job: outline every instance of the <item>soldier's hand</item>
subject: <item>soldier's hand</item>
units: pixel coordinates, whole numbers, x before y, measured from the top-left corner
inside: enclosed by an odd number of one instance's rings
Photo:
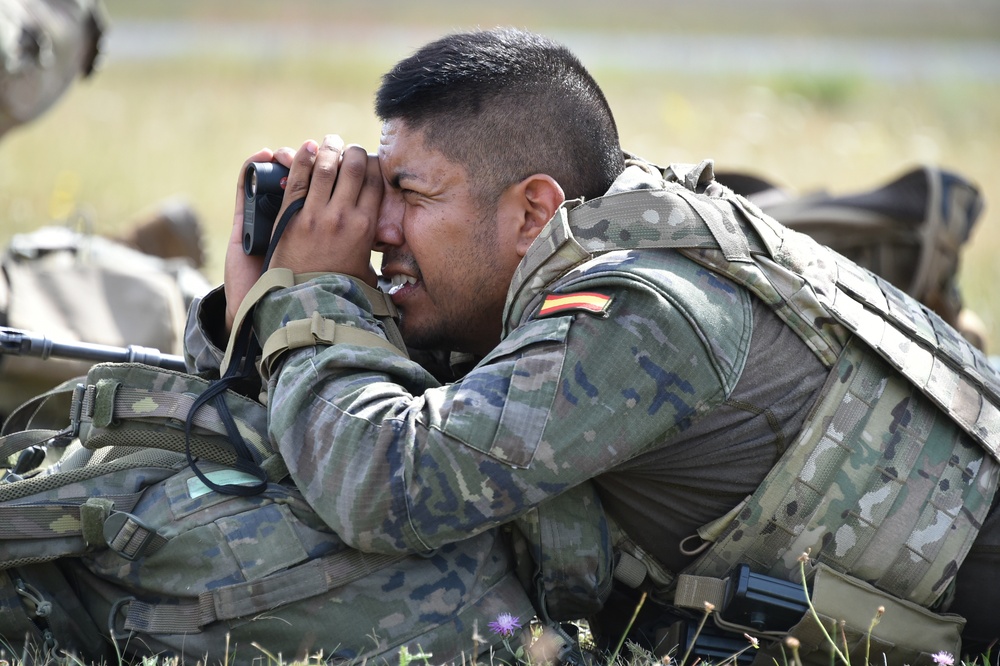
[[[287,267],[297,274],[308,272],[335,272],[352,275],[375,287],[377,278],[370,261],[383,186],[377,159],[358,145],[346,146],[339,136],[327,135],[320,144],[309,140],[296,153],[291,165],[279,219],[291,202],[304,197],[304,206],[290,221],[276,247],[270,267]]]
[[[276,161],[287,167],[291,165],[295,152],[290,148],[284,148],[274,151],[265,148],[251,156],[243,163],[237,183],[234,218],[226,254],[224,273],[224,287],[226,298],[226,332],[231,331],[235,316],[243,299],[260,276],[263,260],[262,256],[247,256],[243,250],[242,230],[244,207],[244,176],[247,166],[252,162],[261,162]]]

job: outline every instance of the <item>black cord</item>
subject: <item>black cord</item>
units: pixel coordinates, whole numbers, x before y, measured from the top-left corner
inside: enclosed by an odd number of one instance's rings
[[[249,496],[261,493],[267,487],[267,476],[240,432],[224,398],[224,392],[238,382],[256,374],[255,361],[262,349],[253,329],[253,317],[251,311],[246,314],[237,333],[230,356],[230,364],[223,376],[211,382],[208,388],[196,398],[185,420],[185,452],[188,463],[196,475],[206,486],[219,493],[240,496]],[[256,477],[259,482],[253,485],[218,484],[209,479],[199,468],[191,451],[190,440],[194,416],[199,409],[210,401],[214,402],[217,411],[225,426],[228,439],[233,446],[237,457],[232,467]],[[291,203],[275,226],[263,264],[261,276],[267,271],[274,251],[291,217],[303,207],[304,198]]]

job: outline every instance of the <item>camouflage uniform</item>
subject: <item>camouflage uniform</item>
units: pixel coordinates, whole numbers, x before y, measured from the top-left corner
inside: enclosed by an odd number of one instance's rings
[[[459,381],[443,386],[417,364],[384,348],[353,345],[316,346],[290,352],[273,368],[268,387],[271,433],[310,506],[349,544],[366,552],[415,552],[455,542],[518,518],[527,532],[559,531],[560,509],[586,514],[599,529],[566,531],[552,560],[560,564],[605,547],[602,503],[624,534],[658,566],[677,571],[695,560],[680,551],[680,541],[754,493],[785,450],[800,439],[802,425],[827,384],[853,372],[838,365],[851,337],[789,272],[771,271],[787,280],[776,289],[753,269],[771,237],[748,239],[710,198],[729,200],[717,185],[709,198],[690,193],[705,186],[696,173],[686,187],[665,183],[660,171],[633,162],[605,198],[609,212],[592,215],[587,226],[572,227],[572,203],[559,212],[528,251],[510,287],[502,342]],[[380,328],[363,293],[345,276],[328,275],[263,298],[255,313],[256,330],[263,340],[290,322],[315,316],[379,335]],[[971,449],[963,491],[973,499],[972,517],[961,526],[967,536],[986,515],[996,484],[996,465],[917,391],[910,398],[922,419],[918,445],[941,439],[945,446]],[[612,205],[612,195],[661,189],[688,204],[661,212],[641,206]],[[663,249],[674,228],[691,216],[703,217],[716,245],[678,242],[683,251]],[[945,461],[931,459],[906,467],[917,478],[941,479],[951,473]],[[807,271],[821,271],[825,264],[802,254],[815,246],[789,247],[788,257]],[[898,424],[878,422],[861,430],[889,441]],[[843,540],[836,517],[820,512],[818,520]],[[946,565],[960,563],[972,537],[961,544]],[[955,577],[952,570],[936,583],[938,594]],[[947,512],[962,511],[954,496],[947,497]],[[897,548],[875,549],[892,561]],[[831,543],[817,532],[816,546]],[[880,365],[885,378],[895,371]],[[867,487],[843,488],[863,494]],[[536,512],[555,517],[550,524]]]
[[[191,494],[191,484],[202,486],[189,468],[145,496],[137,510],[150,527],[166,533],[183,532],[190,512],[212,511],[222,517],[214,524],[224,532],[227,547],[219,548],[208,539],[211,551],[203,554],[199,566],[179,569],[163,549],[130,565],[111,552],[96,557],[78,574],[86,589],[85,602],[93,617],[107,617],[125,586],[154,601],[137,613],[134,602],[128,610],[125,628],[137,631],[142,641],[130,640],[138,654],[159,652],[192,654],[240,644],[241,652],[228,658],[249,663],[247,648],[253,642],[273,652],[358,661],[395,662],[403,648],[411,654],[427,653],[431,663],[457,663],[472,655],[486,655],[502,664],[516,660],[513,654],[529,637],[528,622],[535,612],[514,570],[508,533],[495,529],[440,547],[391,556],[364,554],[352,549],[316,515],[300,493],[288,483],[270,483],[260,499],[232,497],[217,493]],[[211,305],[222,294],[218,289],[190,310],[186,339],[187,364],[208,376],[216,375],[224,354],[212,341],[218,332]],[[198,622],[183,628],[185,615],[194,619],[204,611],[155,602],[155,594],[214,595],[216,608],[234,583],[253,589],[246,600],[228,604],[233,617],[227,622]],[[506,636],[491,630],[487,625],[506,612],[525,627]],[[260,507],[240,516],[225,516],[232,511],[223,507],[234,501]],[[332,587],[322,585],[323,578],[353,570],[354,574]],[[219,474],[233,474],[232,470],[201,464]],[[226,660],[224,654],[214,653],[210,659]],[[269,596],[281,602],[275,607],[266,600]],[[553,649],[559,650],[561,639],[555,637]],[[143,627],[147,615],[153,622]]]

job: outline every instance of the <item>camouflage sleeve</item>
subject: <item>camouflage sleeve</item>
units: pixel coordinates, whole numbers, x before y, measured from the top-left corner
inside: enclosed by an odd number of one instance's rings
[[[221,321],[225,311],[225,295],[221,286],[202,297],[195,298],[188,310],[184,336],[184,356],[187,367],[199,373],[217,371],[221,365],[227,342],[224,338],[224,326]]]
[[[431,549],[516,518],[542,502],[653,446],[660,445],[724,399],[736,380],[720,369],[710,337],[726,334],[699,329],[690,313],[641,281],[622,279],[620,275],[581,283],[586,288],[602,288],[614,297],[607,319],[579,313],[529,320],[516,329],[460,382],[439,386],[418,365],[386,350],[341,344],[290,353],[269,384],[270,429],[298,486],[319,515],[348,543],[362,550],[411,552]],[[287,321],[316,310],[339,323],[372,328],[373,321],[347,280],[328,276],[298,288],[275,292],[259,305],[255,321],[265,336]],[[749,337],[748,304],[731,309],[734,335]]]

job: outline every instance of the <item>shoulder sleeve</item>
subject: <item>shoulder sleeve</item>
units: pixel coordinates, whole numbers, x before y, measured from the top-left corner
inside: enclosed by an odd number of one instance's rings
[[[203,297],[195,298],[188,310],[184,336],[184,354],[187,367],[197,372],[217,371],[220,367],[224,355],[226,340],[224,330],[225,296],[221,285]]]

